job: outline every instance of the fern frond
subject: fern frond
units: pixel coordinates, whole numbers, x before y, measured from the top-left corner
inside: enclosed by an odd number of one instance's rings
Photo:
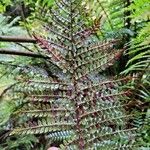
[[[70,139],[72,137],[73,131],[69,130],[65,130],[67,131],[59,131],[50,133],[46,136],[51,140],[54,141],[58,141]]]
[[[90,45],[87,47],[83,49],[81,47],[81,51],[78,52],[76,56],[77,57],[79,57],[83,55],[87,55],[85,54],[90,52],[90,54],[95,54],[96,52],[96,54],[100,52],[105,53],[107,53],[107,51],[110,52],[114,46],[114,44],[115,44],[119,41],[117,40],[114,39],[114,40],[103,42],[99,42],[95,44],[95,43],[91,45]]]
[[[115,61],[119,59],[122,54],[124,50],[121,50],[117,52],[113,54],[113,53],[110,55],[99,56],[101,57],[96,59],[95,59],[91,61],[91,60],[85,62],[87,63],[84,63],[84,60],[83,62],[81,58],[80,62],[82,62],[83,64],[78,66],[76,70],[77,74],[76,75],[76,80],[78,80],[86,76],[90,73],[92,72],[96,72],[100,71],[99,72],[103,71],[107,68],[113,65]]]
[[[100,140],[104,139],[104,141],[106,137],[106,139],[112,136],[120,137],[124,137],[126,132],[133,131],[137,130],[137,128],[133,128],[131,129],[127,129],[115,131],[116,132],[110,131],[105,131],[105,134],[99,135],[99,132],[98,134],[97,129],[96,129],[95,133],[96,131],[96,136],[93,138],[89,140],[87,140],[85,147],[88,147],[93,143]],[[108,130],[110,129],[105,129]]]
[[[72,128],[74,125],[73,123],[65,123],[61,122],[63,123],[48,124],[41,124],[37,126],[24,128],[18,129],[17,128],[13,130],[10,134],[10,135],[17,134],[38,134],[47,133],[53,131],[53,132],[58,130],[60,129],[64,130],[64,129],[68,130]]]
[[[29,117],[52,117],[52,113],[55,113],[53,112],[57,113],[56,112],[59,113],[59,118],[62,114],[60,113],[65,113],[69,112],[69,113],[74,110],[69,109],[71,110],[69,110],[64,108],[54,109],[56,108],[52,109],[48,109],[44,110],[45,109],[39,110],[34,110],[30,111],[32,110],[21,111],[21,114],[23,114]]]
[[[94,2],[99,2],[100,8],[96,7],[98,9],[103,13],[94,19],[88,24],[84,18],[85,14],[88,13],[83,7],[87,5],[82,3],[80,0],[59,0],[61,1],[55,0],[55,4],[51,7],[49,18],[47,23],[43,22],[43,30],[46,30],[47,35],[40,36],[37,32],[33,35],[41,52],[42,53],[50,58],[42,61],[48,65],[45,68],[47,76],[33,77],[25,76],[24,70],[20,74],[21,78],[18,84],[13,87],[12,88],[14,99],[22,101],[20,108],[15,114],[15,119],[19,119],[16,114],[20,114],[21,118],[25,118],[25,120],[20,121],[11,132],[10,135],[17,134],[47,134],[52,140],[59,139],[63,139],[62,149],[66,150],[102,149],[106,147],[118,148],[122,147],[130,147],[134,142],[136,128],[130,125],[130,120],[134,115],[127,114],[125,108],[128,107],[128,101],[132,94],[132,92],[127,85],[133,79],[130,77],[113,80],[112,78],[110,81],[106,75],[105,82],[98,73],[105,73],[106,69],[114,65],[116,61],[120,58],[125,50],[124,46],[117,46],[120,40],[112,38],[104,41],[98,39],[96,34],[99,33],[101,18],[104,15],[109,20],[109,11],[104,9],[105,2],[95,1]],[[94,4],[93,1],[87,0],[88,4]],[[130,137],[132,142],[130,146]],[[55,68],[50,65],[54,64]],[[108,20],[108,25],[111,22]],[[107,29],[111,27],[106,26]]]

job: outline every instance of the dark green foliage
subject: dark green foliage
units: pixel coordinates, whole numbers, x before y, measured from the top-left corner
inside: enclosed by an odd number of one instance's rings
[[[6,141],[5,139],[4,141],[1,137],[1,143],[0,141],[1,145],[0,143],[0,149],[5,150],[21,150],[19,149],[24,150],[31,150],[34,146],[35,143],[39,141],[38,140],[34,135],[28,135],[24,136],[22,135],[18,135],[20,136],[7,137]]]
[[[150,36],[150,21],[149,23],[150,15],[149,11],[150,7],[150,1],[148,0],[133,0],[132,4],[126,9],[131,12],[131,15],[129,16],[131,20],[131,27],[134,31],[134,36],[128,44],[129,49],[128,47],[127,53],[129,57],[129,60],[127,64],[126,69],[123,73],[128,74],[132,74],[139,77],[139,79],[135,86],[136,94],[136,101],[141,104],[138,108],[138,113],[142,111],[143,113],[144,111],[145,115],[143,115],[137,119],[136,120],[139,126],[143,123],[143,126],[139,135],[139,138],[138,143],[141,144],[141,148],[143,145],[143,149],[149,149],[150,145],[148,144],[150,143],[148,139],[150,139],[149,127],[150,115],[149,117],[150,99],[150,90],[149,92],[150,86]]]

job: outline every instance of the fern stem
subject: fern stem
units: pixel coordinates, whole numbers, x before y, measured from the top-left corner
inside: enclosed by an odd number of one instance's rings
[[[47,59],[50,57],[46,56],[40,54],[27,51],[23,51],[19,50],[20,51],[16,50],[2,49],[0,49],[0,54],[14,55],[23,56],[31,57],[38,58],[43,58]]]
[[[105,10],[105,9],[100,1],[101,0],[98,0],[98,2],[100,6],[105,14],[108,20],[109,24],[111,28],[111,30],[113,30],[113,26],[109,17],[106,11]]]
[[[36,43],[36,40],[33,38],[17,37],[14,37],[10,36],[12,37],[8,36],[0,36],[0,42],[15,42],[28,43]]]

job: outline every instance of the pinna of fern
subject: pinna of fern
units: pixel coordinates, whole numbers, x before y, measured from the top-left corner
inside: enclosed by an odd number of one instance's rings
[[[62,136],[63,143],[60,147],[65,150],[73,149],[77,150],[92,149],[136,149],[135,140],[137,128],[130,125],[129,120],[136,114],[127,114],[125,108],[129,105],[126,103],[132,94],[132,93],[125,85],[130,82],[130,78],[112,79],[108,78],[101,78],[100,73],[102,74],[108,68],[112,66],[120,58],[124,51],[124,48],[115,50],[114,45],[120,41],[115,39],[104,41],[93,40],[98,29],[98,25],[90,27],[85,24],[81,17],[83,8],[80,0],[72,1],[74,0],[67,1],[63,0],[59,1],[56,0],[54,5],[51,10],[51,24],[45,23],[42,27],[50,34],[47,38],[40,36],[36,33],[33,35],[37,43],[41,53],[49,58],[44,61],[54,64],[57,70],[54,74],[54,76],[43,76],[31,78],[28,76],[22,79],[3,94],[3,97],[8,94],[12,99],[20,102],[21,106],[18,111],[14,112],[14,119],[19,120],[14,125],[10,132],[10,135],[17,134],[46,134],[54,140]],[[49,69],[53,74],[53,68],[50,67]]]

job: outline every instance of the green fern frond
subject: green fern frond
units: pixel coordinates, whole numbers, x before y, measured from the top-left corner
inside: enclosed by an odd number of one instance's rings
[[[47,136],[47,138],[53,141],[59,141],[66,140],[71,138],[73,134],[73,131],[69,130],[65,130],[67,131],[60,131],[49,133]]]
[[[72,128],[73,128],[74,124],[72,123],[63,123],[64,122],[57,124],[58,123],[52,124],[46,124],[40,123],[40,125],[32,127],[30,126],[31,127],[21,128],[17,129],[17,128],[12,131],[10,135],[17,134],[40,134],[47,133],[53,131],[53,132],[59,130],[68,130]]]

